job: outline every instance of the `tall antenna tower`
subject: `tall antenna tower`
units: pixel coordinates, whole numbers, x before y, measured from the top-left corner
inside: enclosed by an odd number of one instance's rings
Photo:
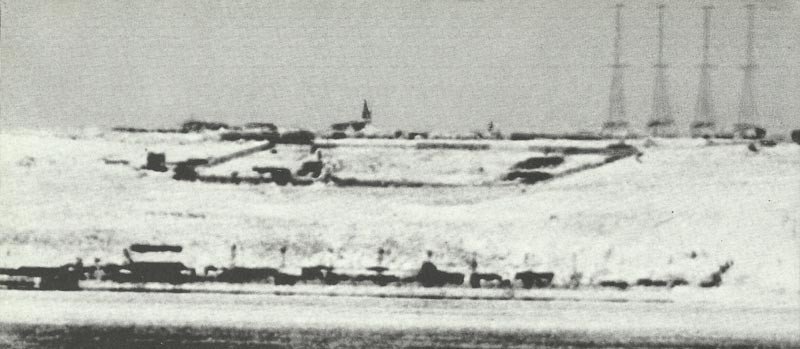
[[[609,97],[609,113],[608,120],[603,124],[602,133],[607,136],[624,138],[628,132],[628,123],[626,115],[626,110],[624,88],[624,81],[623,69],[627,66],[621,62],[621,42],[622,38],[621,17],[622,8],[625,6],[621,3],[616,5],[615,29],[614,52],[614,62],[612,66],[612,78]]]
[[[691,133],[693,137],[712,136],[716,133],[716,119],[712,94],[710,70],[714,67],[710,62],[709,56],[710,46],[710,13],[714,6],[703,6],[704,17],[703,26],[703,45],[702,62],[700,66],[700,78],[695,115],[695,119],[691,126]]]
[[[652,115],[650,120],[647,125],[652,136],[675,136],[674,124],[667,86],[666,69],[668,67],[664,62],[663,58],[664,44],[664,12],[665,4],[658,4],[658,48],[657,63],[653,66],[656,69],[655,82],[653,93]]]
[[[745,6],[747,10],[747,18],[748,24],[746,42],[746,54],[745,52],[746,63],[741,67],[744,73],[743,78],[742,90],[740,98],[739,113],[738,123],[734,126],[736,133],[742,133],[757,127],[755,123],[758,117],[755,94],[754,75],[757,68],[754,57],[754,35],[755,5],[750,4]]]

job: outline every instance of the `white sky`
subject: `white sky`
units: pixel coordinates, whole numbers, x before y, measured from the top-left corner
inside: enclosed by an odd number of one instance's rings
[[[237,124],[252,121],[272,121],[281,125],[323,129],[330,123],[359,117],[363,98],[370,102],[376,126],[388,131],[399,129],[462,131],[481,129],[492,119],[504,130],[571,131],[597,129],[607,116],[613,25],[613,1],[469,1],[447,0],[358,1],[171,1],[2,0],[2,13],[0,89],[2,127],[57,127],[108,126],[171,127],[191,117]],[[667,1],[666,56],[673,109],[683,130],[694,115],[702,35],[702,4],[714,3],[712,30],[713,85],[719,121],[728,127],[737,117],[744,59],[745,18],[744,1],[675,1]],[[757,93],[761,122],[774,131],[800,127],[800,19],[797,1],[757,1]],[[655,60],[657,1],[628,1],[624,14],[623,60],[631,66],[625,71],[629,118],[639,127],[650,117]]]

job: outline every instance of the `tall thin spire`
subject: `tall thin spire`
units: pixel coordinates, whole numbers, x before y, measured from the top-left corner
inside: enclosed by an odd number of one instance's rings
[[[624,79],[623,70],[626,65],[621,62],[621,51],[622,31],[621,14],[624,4],[616,4],[614,49],[613,56],[614,62],[612,65],[612,78],[609,96],[609,112],[608,119],[603,125],[603,133],[607,135],[623,137],[627,135],[628,129],[628,124],[626,112],[626,105],[624,89]]]
[[[665,5],[659,3],[658,7],[658,44],[657,61],[654,67],[656,69],[654,90],[653,91],[653,98],[652,115],[650,120],[647,125],[653,136],[674,136],[674,131],[673,129],[674,123],[667,85],[666,70],[667,66],[664,62],[663,56],[664,46],[664,11]]]
[[[372,120],[372,117],[371,112],[368,107],[368,105],[366,99],[364,101],[362,112],[362,119],[366,124],[370,124]]]
[[[702,62],[700,65],[700,75],[696,107],[695,110],[695,119],[692,125],[691,130],[692,136],[714,135],[716,131],[716,120],[714,104],[712,92],[710,70],[714,67],[710,62],[710,41],[711,19],[711,10],[715,7],[711,6],[702,6],[704,14],[703,19],[703,41]]]
[[[739,130],[752,127],[757,122],[758,115],[754,79],[754,75],[757,68],[754,55],[754,47],[755,5],[750,4],[745,6],[747,10],[747,21],[748,21],[746,42],[745,63],[742,68],[744,74],[740,99],[738,125],[735,127]]]

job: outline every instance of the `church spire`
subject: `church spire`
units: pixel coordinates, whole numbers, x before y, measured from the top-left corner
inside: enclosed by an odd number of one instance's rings
[[[366,124],[370,124],[372,120],[372,117],[371,112],[368,107],[367,101],[365,99],[364,101],[362,113],[362,119]]]

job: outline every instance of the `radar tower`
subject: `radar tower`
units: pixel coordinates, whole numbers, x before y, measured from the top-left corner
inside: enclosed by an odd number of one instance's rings
[[[740,98],[738,123],[734,127],[734,132],[740,135],[757,128],[756,123],[758,116],[754,79],[754,75],[757,68],[754,55],[754,37],[755,5],[749,4],[744,7],[747,9],[747,26],[746,48],[745,57],[746,61],[742,68],[744,74]]]
[[[622,34],[621,13],[624,5],[620,3],[615,6],[616,10],[615,20],[614,61],[612,65],[612,78],[609,97],[609,112],[608,119],[603,125],[601,133],[606,136],[624,138],[628,135],[628,123],[626,113],[626,106],[624,90],[624,68],[627,66],[621,62],[621,48]]]
[[[710,62],[710,31],[711,11],[714,7],[709,5],[702,7],[704,13],[703,20],[703,43],[702,62],[700,65],[700,75],[697,101],[695,111],[695,119],[691,126],[691,134],[693,137],[714,136],[716,132],[716,119],[711,84],[711,76],[710,72],[713,66]]]
[[[652,115],[650,120],[647,125],[651,135],[655,137],[675,137],[674,123],[667,85],[666,69],[668,65],[664,63],[663,57],[664,45],[664,12],[665,4],[658,4],[658,46],[657,63],[653,66],[656,69],[655,82],[653,93]]]

